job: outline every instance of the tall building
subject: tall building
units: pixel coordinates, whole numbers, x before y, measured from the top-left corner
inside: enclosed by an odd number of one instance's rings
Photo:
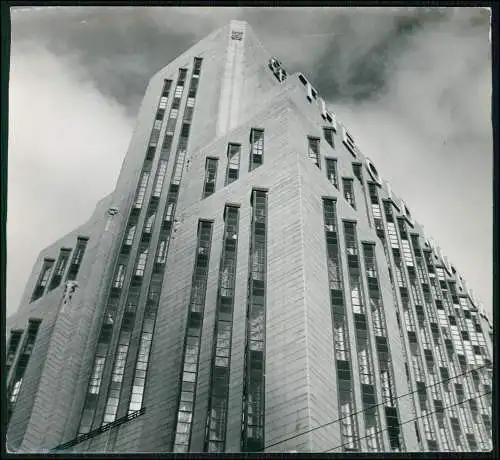
[[[492,326],[457,271],[425,236],[404,202],[397,197],[305,76],[300,73],[289,75],[277,59],[270,57],[246,23],[235,21],[211,34],[159,71],[149,83],[115,191],[100,201],[89,221],[40,252],[17,312],[7,320],[8,444],[11,450],[70,452],[217,452],[478,451],[491,449]]]

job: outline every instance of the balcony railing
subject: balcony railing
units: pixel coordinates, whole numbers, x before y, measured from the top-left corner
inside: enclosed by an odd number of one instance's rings
[[[139,410],[131,413],[121,418],[109,423],[103,425],[96,429],[84,434],[78,436],[72,440],[54,447],[50,452],[55,452],[67,449],[87,440],[92,438],[109,430],[125,423],[136,418],[141,415],[146,411],[144,407]]]

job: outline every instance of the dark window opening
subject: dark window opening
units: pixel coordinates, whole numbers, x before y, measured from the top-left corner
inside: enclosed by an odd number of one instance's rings
[[[206,198],[214,193],[216,184],[217,168],[218,164],[218,160],[211,158],[207,158],[206,163],[205,176],[205,180],[204,185],[203,194],[202,198]]]

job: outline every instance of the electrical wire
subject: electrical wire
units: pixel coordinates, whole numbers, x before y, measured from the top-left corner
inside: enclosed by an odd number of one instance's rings
[[[275,446],[317,430],[341,421],[349,417],[360,414],[377,407],[384,405],[387,401],[391,401],[391,399],[384,399],[384,401],[364,408],[355,412],[350,413],[344,416],[310,429],[301,433],[294,435],[266,446],[262,449],[255,451],[257,452],[264,451],[264,450]],[[425,389],[431,388],[439,384],[452,380],[470,373],[492,365],[492,363],[488,363],[486,364],[448,378],[438,381],[430,385],[425,385]],[[392,399],[394,401],[398,400],[404,397],[406,397],[418,392],[419,388],[412,391],[404,394],[403,394]]]
[[[419,416],[401,423],[394,426],[401,426],[406,424],[417,420],[421,418],[426,417],[434,413],[441,412],[445,410],[476,399],[481,398],[481,397],[492,393],[491,391],[480,394],[480,395],[466,399],[445,407],[441,410],[435,410]],[[388,428],[386,428],[376,432],[372,434],[363,436],[356,439],[358,441],[373,436],[374,434],[378,434],[388,430]],[[347,442],[329,449],[322,452],[329,452],[332,450],[340,448],[352,442]]]

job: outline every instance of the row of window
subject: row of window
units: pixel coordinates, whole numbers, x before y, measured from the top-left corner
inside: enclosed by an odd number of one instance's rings
[[[121,248],[105,310],[93,365],[78,434],[84,434],[91,431],[101,387],[103,375],[114,327],[121,328],[117,323],[119,316],[118,308],[125,281],[126,269],[130,257],[130,253],[134,238],[137,233],[137,227],[140,211],[144,202],[147,187],[151,173],[152,164],[161,128],[161,124],[166,107],[172,81],[166,80],[163,87],[143,165],[136,192],[132,209],[129,216]],[[112,421],[116,418],[117,402],[120,390],[115,383],[113,388],[109,389],[104,418],[107,421]],[[140,292],[141,280],[136,277],[131,284],[131,288],[137,300]],[[144,263],[144,246],[136,259],[136,265],[140,273],[141,267]],[[127,357],[122,344],[114,359],[121,361]],[[130,294],[126,304],[130,305],[132,296]]]
[[[376,354],[379,365],[381,386],[381,391],[384,404],[385,417],[391,450],[397,452],[404,450],[404,441],[400,427],[398,409],[396,402],[397,397],[395,393],[394,380],[394,370],[392,365],[387,336],[379,334],[375,336]],[[377,312],[373,312],[373,317],[376,318],[375,321],[385,321],[384,315],[382,310],[378,310]]]
[[[229,143],[227,149],[227,165],[225,175],[224,187],[237,180],[239,176],[241,156],[241,144],[235,143]],[[251,171],[263,163],[264,145],[264,129],[251,128],[250,137],[250,162],[249,171]],[[203,199],[211,195],[215,192],[218,164],[218,158],[207,157],[206,162],[204,184],[202,196]]]
[[[141,332],[141,338],[139,346],[139,354],[136,361],[133,378],[133,382],[128,410],[129,414],[142,408],[144,393],[154,329],[161,291],[162,287],[169,242],[177,201],[179,188],[187,150],[190,129],[201,70],[202,58],[194,57],[193,70],[188,90],[188,98],[186,102],[176,154],[174,168],[163,213],[154,262],[152,275],[149,286],[146,305]],[[179,72],[178,86],[183,85],[186,74],[181,68]],[[175,100],[182,96],[182,91],[176,89]],[[167,132],[165,138],[170,137],[171,133]],[[159,158],[168,160],[167,156]]]
[[[194,58],[194,66],[188,90],[188,96],[182,121],[180,138],[178,143],[173,173],[168,193],[154,261],[152,277],[150,281],[145,312],[143,320],[139,350],[134,373],[131,395],[128,410],[129,414],[141,408],[144,396],[144,391],[154,327],[160,294],[162,287],[167,252],[179,187],[186,155],[190,127],[201,68],[202,58]],[[185,69],[180,69],[172,110],[176,110],[182,97],[186,73]],[[156,198],[153,192],[150,208],[158,195],[158,191],[163,186],[166,164],[160,162],[157,173],[158,177],[156,188]],[[143,236],[151,233],[156,215],[156,207],[149,212],[145,225]],[[165,139],[173,135],[174,123],[172,133],[167,129]],[[168,156],[160,157],[160,161],[168,161]],[[147,259],[144,256],[144,267]],[[157,184],[161,179],[161,185]]]
[[[225,451],[225,447],[227,420],[227,410],[229,387],[229,376],[233,320],[234,292],[236,276],[236,271],[239,209],[235,206],[225,206],[225,224],[222,253],[220,267],[217,305],[211,368],[211,381],[204,451],[215,453]]]
[[[59,286],[63,278],[66,271],[72,250],[67,248],[61,248],[56,264],[53,258],[44,258],[43,266],[36,284],[31,299],[31,303],[44,295],[44,293],[49,292]],[[75,280],[78,274],[79,270],[88,241],[88,237],[78,237],[76,246],[66,277],[66,281]]]
[[[119,331],[118,343],[112,366],[112,375],[107,394],[104,416],[104,424],[115,420],[119,409],[119,402],[128,396],[127,391],[131,391],[129,404],[129,412],[141,407],[145,380],[145,365],[149,359],[149,351],[151,343],[155,314],[155,306],[150,306],[151,288],[156,289],[154,296],[158,298],[162,280],[152,279],[142,326],[140,346],[131,383],[127,381],[133,388],[123,387],[123,371],[128,358],[130,336],[136,321],[136,314],[146,265],[148,258],[151,234],[156,217],[159,197],[164,182],[173,134],[187,73],[187,69],[180,69],[174,93],[174,97],[168,119],[165,137],[160,156],[154,185],[135,261],[135,266],[129,289],[121,324],[116,324]],[[98,343],[91,379],[82,417],[79,433],[86,433],[91,429],[112,333],[117,319],[118,307],[125,280],[125,272],[134,238],[136,234],[140,211],[144,202],[152,167],[152,163],[172,82],[166,80],[162,92],[134,202],[125,233],[105,313],[100,337]],[[156,258],[155,271],[161,270],[165,258],[171,225],[169,220],[168,225],[162,225]],[[183,149],[187,146],[186,130],[184,125],[179,142]],[[199,64],[197,69],[196,80],[199,76]]]
[[[360,449],[358,437],[357,419],[350,414],[355,411],[351,372],[351,360],[347,321],[345,314],[338,243],[335,200],[331,199],[324,199],[323,204],[329,280],[332,311],[335,356],[337,365],[340,415],[345,418],[341,426],[342,444],[346,451],[355,451]],[[377,403],[372,361],[375,357],[371,350],[361,282],[356,230],[354,222],[344,221],[344,232],[351,299],[353,310],[359,373],[364,410],[367,450],[372,451],[379,451],[383,445],[379,420],[377,411],[370,407]],[[398,411],[395,403],[394,380],[386,334],[385,320],[377,276],[377,272],[374,249],[374,244],[364,243],[363,247],[370,305],[376,342],[376,354],[380,367],[383,403],[386,407],[386,421],[391,450],[398,451],[402,449],[403,441],[399,425]]]
[[[382,442],[380,424],[377,410],[372,406],[376,404],[376,389],[374,377],[374,372],[372,360],[372,353],[368,331],[363,294],[363,288],[361,280],[356,227],[356,222],[344,221],[344,234],[347,256],[348,266],[349,284],[351,292],[351,303],[354,315],[356,344],[358,360],[358,370],[360,377],[365,420],[365,426],[368,451],[377,452],[382,448]]]
[[[266,234],[267,222],[267,191],[253,190],[252,195],[252,211],[250,252],[247,317],[243,398],[243,417],[241,443],[241,452],[256,452],[264,449],[264,414],[265,376],[264,372],[265,342],[265,321],[266,263],[267,238]]]
[[[406,229],[399,220],[398,223],[398,228],[403,236],[402,243],[403,253],[401,258],[399,251],[399,244],[395,227],[393,227],[393,234],[396,238],[393,238],[393,245],[396,250],[393,255],[395,262],[396,268],[395,272],[397,283],[401,290],[400,294],[402,295],[403,304],[409,308],[409,299],[407,293],[411,293],[412,298],[414,302],[421,302],[421,295],[417,286],[418,281],[422,275],[418,272],[419,268],[416,269],[417,273],[412,272],[413,260],[410,258],[409,243],[404,243],[406,235]],[[375,222],[377,233],[383,235],[384,229],[380,211],[380,207],[374,184],[369,184],[369,188],[372,206],[372,210]],[[459,339],[465,340],[465,349],[469,348],[469,355],[476,355],[480,349],[467,345],[468,341],[467,338],[472,338],[470,334],[475,326],[470,323],[468,332],[461,330]],[[408,319],[409,330],[414,329],[416,324],[413,318],[413,313],[410,314],[410,310],[405,309],[405,314]],[[410,283],[408,289],[404,281],[403,274],[404,266],[408,267]],[[417,318],[420,322],[424,310],[419,311],[420,305],[417,303],[415,307]],[[421,364],[416,365],[419,375],[423,373],[423,368]],[[388,215],[386,220],[394,222],[393,215]],[[459,354],[459,360],[465,361],[465,356]],[[429,438],[428,445],[430,445],[436,441]],[[470,312],[464,312],[464,316],[471,316]],[[431,350],[427,349],[426,355],[432,354]],[[474,340],[479,341],[481,337],[474,337]],[[442,288],[446,288],[444,283],[440,283]],[[382,322],[374,320],[374,324],[378,324]],[[387,250],[384,245],[384,249],[387,256]],[[353,305],[357,305],[356,298]],[[435,433],[430,429],[428,433]],[[450,286],[450,292],[454,288]],[[357,176],[355,169],[353,173]],[[331,271],[330,265],[328,270]],[[423,430],[426,431],[425,425]],[[468,435],[467,438],[472,438]],[[403,259],[405,263],[403,266]]]
[[[8,416],[7,421],[9,422],[15,408],[16,403],[18,399],[24,376],[34,347],[41,322],[39,319],[29,319],[27,330],[23,336],[23,330],[15,330],[11,332],[7,355],[7,386]],[[9,379],[9,371],[12,366],[12,374]]]
[[[360,447],[359,442],[359,430],[356,416],[352,415],[355,411],[354,391],[352,382],[351,355],[347,318],[345,314],[341,260],[339,250],[337,226],[336,201],[331,199],[323,199],[323,209],[327,255],[328,277],[330,292],[333,332],[333,339],[334,351],[336,360],[339,416],[342,420],[340,428],[341,440],[345,451],[358,451]]]
[[[429,285],[427,279],[418,241],[418,236],[412,234],[412,243],[415,254],[415,261],[411,251],[405,222],[401,219],[395,220],[392,211],[392,205],[388,202],[384,202],[384,210],[393,254],[395,271],[395,282],[401,296],[405,328],[408,332],[410,343],[410,348],[408,354],[414,375],[418,383],[424,384],[426,377],[433,375],[434,358],[431,348],[431,341],[425,320],[425,313],[431,321],[431,330],[434,323],[437,327],[436,309],[432,304],[432,296],[435,300],[438,314],[443,305],[448,305],[447,290],[444,282],[444,273],[441,273],[441,283],[431,276]],[[454,432],[446,424],[446,420],[438,421],[439,430],[434,430],[424,417],[423,424],[428,446],[442,445],[443,448],[448,448],[449,441],[443,438],[443,434]],[[377,193],[374,185],[369,184],[369,188],[373,215],[377,232],[388,255],[383,232],[383,227]],[[456,344],[460,353],[457,358],[465,364],[462,341],[457,328],[455,332]],[[436,356],[441,363],[445,364],[445,359],[440,347],[438,330],[438,335],[434,335]],[[453,337],[453,325],[449,326],[446,316],[441,319],[442,333],[451,332]],[[471,426],[469,414],[464,408],[464,414],[459,417],[464,427]],[[430,275],[438,271],[433,268],[432,258],[426,256],[426,264]],[[446,398],[453,400],[453,395],[444,384],[442,390]],[[463,448],[464,444],[462,438],[457,438],[455,429],[454,436],[455,442],[459,439],[458,447]],[[447,359],[453,367],[454,358],[451,354]],[[398,235],[398,229],[401,240],[402,254],[401,256]],[[405,280],[406,273],[410,282],[408,290]],[[413,301],[414,310],[410,308],[410,293]],[[454,374],[460,374],[460,366],[455,368]],[[423,364],[420,356],[425,356],[426,368]],[[421,355],[419,344],[425,352]],[[424,294],[422,297],[419,286],[420,285]],[[417,331],[421,341],[417,341]],[[442,398],[437,395],[436,400]],[[398,223],[397,228],[394,221]],[[438,443],[436,437],[440,438]],[[456,322],[453,318],[452,323]]]
[[[188,452],[190,440],[194,408],[200,349],[204,314],[204,308],[207,285],[208,272],[213,222],[200,221],[198,227],[198,239],[188,315],[182,363],[180,388],[173,446],[173,452]]]

